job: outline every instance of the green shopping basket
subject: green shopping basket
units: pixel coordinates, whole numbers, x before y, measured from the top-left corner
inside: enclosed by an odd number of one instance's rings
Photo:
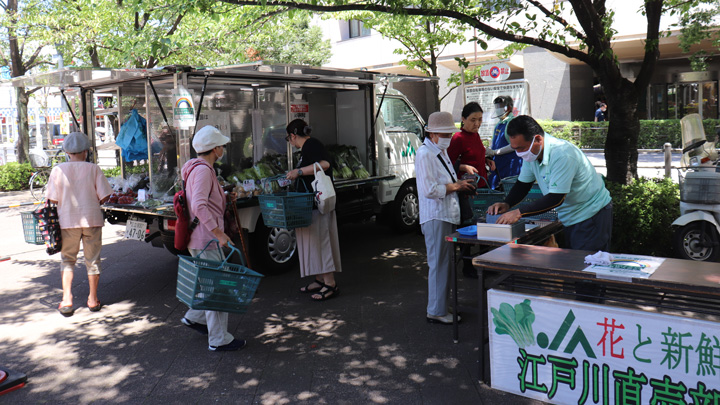
[[[176,297],[190,308],[198,310],[208,310],[241,314],[246,312],[254,296],[262,275],[246,267],[246,262],[241,252],[233,246],[229,245],[232,251],[222,262],[208,259],[179,255]],[[242,265],[228,263],[228,260],[233,253],[237,253],[241,259]],[[219,245],[218,240],[212,240],[204,247],[203,252],[213,241]]]
[[[290,229],[307,227],[311,224],[314,193],[288,192],[281,192],[272,194],[259,195],[258,198],[264,224],[269,227],[285,228]]]
[[[38,245],[44,245],[44,239],[41,233],[38,220],[34,216],[32,211],[27,211],[25,212],[21,212],[21,217],[24,236],[26,243]]]
[[[524,217],[524,219],[532,221],[558,221],[558,215],[556,209],[551,210],[534,216]],[[537,183],[534,183],[528,194],[519,204],[531,202],[543,197],[542,191]],[[505,196],[507,196],[514,185],[517,181],[518,176],[513,176],[500,179],[503,186]]]

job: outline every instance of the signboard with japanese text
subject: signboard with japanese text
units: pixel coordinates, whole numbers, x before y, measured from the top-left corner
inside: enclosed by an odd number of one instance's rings
[[[717,404],[720,398],[720,323],[622,308],[495,290],[488,290],[488,308],[490,344],[491,380],[493,388],[552,403],[567,404]]]
[[[511,70],[510,66],[505,63],[499,62],[485,65],[481,67],[480,73],[480,77],[483,81],[488,82],[497,82],[506,80],[510,77]]]
[[[478,102],[484,111],[483,120],[478,132],[482,139],[491,139],[495,127],[499,121],[494,112],[494,99],[499,96],[510,96],[513,100],[513,116],[530,114],[529,88],[526,80],[514,80],[501,83],[493,83],[473,84],[465,85],[465,104],[473,101]]]
[[[290,120],[298,119],[302,119],[309,124],[309,103],[304,101],[292,101],[290,105]]]
[[[188,129],[195,124],[195,114],[194,105],[191,92],[183,86],[178,86],[173,92],[173,123],[175,127],[182,129]]]

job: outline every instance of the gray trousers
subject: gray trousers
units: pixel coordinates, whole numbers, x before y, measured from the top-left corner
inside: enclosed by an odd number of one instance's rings
[[[222,346],[228,344],[234,339],[233,335],[228,332],[228,312],[223,312],[188,309],[184,317],[193,322],[207,325],[208,329],[208,342],[209,346]],[[219,261],[223,261],[225,257],[221,249],[205,250],[201,256],[202,249],[188,249],[192,257],[199,257],[210,260]]]
[[[427,314],[434,316],[443,316],[448,313],[447,306],[447,298],[449,287],[449,282],[453,260],[453,245],[445,241],[445,237],[453,232],[455,225],[444,221],[436,220],[432,220],[420,225],[425,239],[427,255],[427,260],[429,269],[428,274],[428,297]]]

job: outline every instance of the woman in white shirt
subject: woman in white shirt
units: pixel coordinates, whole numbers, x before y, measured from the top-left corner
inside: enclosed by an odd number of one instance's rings
[[[476,188],[469,179],[459,181],[446,151],[453,134],[457,131],[451,114],[447,112],[436,112],[431,114],[425,129],[427,133],[422,147],[418,150],[415,163],[420,211],[420,224],[425,239],[429,269],[428,278],[428,294],[427,321],[433,323],[452,324],[452,314],[448,313],[447,304],[448,283],[452,262],[452,245],[444,241],[444,237],[454,231],[455,226],[460,223],[460,210],[457,191],[471,191]]]

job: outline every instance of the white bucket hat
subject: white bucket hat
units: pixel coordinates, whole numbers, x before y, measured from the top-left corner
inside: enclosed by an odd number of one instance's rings
[[[90,143],[87,136],[81,132],[72,132],[64,139],[63,144],[63,150],[67,153],[79,153],[90,149]]]
[[[207,125],[197,131],[192,141],[192,145],[196,152],[197,153],[201,153],[209,151],[218,146],[222,146],[227,144],[230,142],[230,138],[224,135],[216,128],[210,125]]]
[[[440,133],[445,134],[450,133],[454,133],[458,131],[457,127],[456,127],[451,113],[447,112],[435,112],[430,115],[428,119],[428,123],[425,127],[425,130],[429,133]]]

